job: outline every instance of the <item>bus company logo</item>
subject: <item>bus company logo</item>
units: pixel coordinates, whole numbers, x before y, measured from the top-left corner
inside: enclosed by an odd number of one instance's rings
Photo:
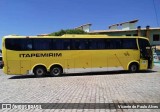
[[[127,52],[125,52],[124,54],[125,56],[129,56],[131,55]]]
[[[34,57],[62,57],[62,53],[32,53],[30,54],[19,54],[20,59],[21,58]]]
[[[2,104],[2,109],[12,109],[12,108],[11,104]]]

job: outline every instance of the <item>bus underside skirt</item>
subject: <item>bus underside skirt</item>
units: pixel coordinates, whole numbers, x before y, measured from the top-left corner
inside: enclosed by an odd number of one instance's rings
[[[109,67],[95,68],[77,68],[73,69],[75,68],[68,69],[64,69],[65,73],[79,73],[92,72],[100,72],[107,71],[111,71],[124,70],[123,67],[119,66],[120,67]]]

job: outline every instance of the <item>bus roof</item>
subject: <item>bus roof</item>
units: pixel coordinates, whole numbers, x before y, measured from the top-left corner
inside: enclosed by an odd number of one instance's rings
[[[139,38],[148,39],[146,37],[132,36],[115,36],[101,35],[85,35],[71,34],[64,34],[66,35],[58,36],[24,36],[12,35],[4,36],[4,38]]]

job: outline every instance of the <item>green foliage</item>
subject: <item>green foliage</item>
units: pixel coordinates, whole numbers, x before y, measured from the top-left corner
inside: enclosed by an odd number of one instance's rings
[[[57,32],[54,32],[48,35],[51,36],[61,36],[65,34],[86,34],[86,32],[82,30],[78,29],[71,29],[63,30],[63,29]]]

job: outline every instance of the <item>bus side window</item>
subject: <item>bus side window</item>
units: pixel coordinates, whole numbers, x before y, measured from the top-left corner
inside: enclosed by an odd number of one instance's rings
[[[14,45],[16,51],[17,50],[21,50],[22,48],[20,43],[23,42],[21,40],[23,39],[16,39],[14,40],[15,42],[15,47]]]
[[[123,43],[122,48],[125,49],[138,49],[136,41],[136,39],[123,39]]]
[[[62,49],[66,50],[70,50],[71,48],[71,46],[70,39],[65,39],[67,40],[63,40],[64,47],[63,45],[64,48]]]
[[[63,50],[64,46],[63,40],[61,39],[56,39],[55,45],[56,47],[55,46],[56,50]]]
[[[47,39],[42,38],[44,39],[38,38],[37,39],[33,39],[33,49],[38,50],[51,50],[51,46],[52,47],[51,45],[52,43],[51,39],[49,39],[45,38]]]
[[[72,39],[71,43],[72,41],[72,49],[74,50],[78,50],[79,46],[79,39]]]
[[[122,40],[120,39],[116,39],[115,42],[116,49],[122,49]]]
[[[115,49],[116,47],[115,39],[107,39],[106,44],[106,49]]]
[[[121,49],[122,47],[122,41],[121,40],[116,38],[111,38],[113,39],[107,39],[105,43],[106,43],[105,46],[106,49]]]
[[[52,48],[53,50],[57,50],[56,39],[53,39],[52,42]]]
[[[8,38],[10,39],[6,39],[6,44],[5,42],[6,46],[6,49],[13,50],[21,50],[21,44],[20,44],[22,39],[16,39],[14,38],[12,39]]]
[[[32,44],[27,44],[27,50],[31,50],[32,48]]]
[[[88,50],[89,48],[89,43],[88,39],[80,39],[79,50]]]
[[[23,45],[23,50],[32,50],[32,39],[25,39],[22,41],[24,41],[22,45]]]
[[[98,39],[97,42],[97,49],[105,49],[105,40],[103,39]]]
[[[96,39],[90,39],[89,42],[89,49],[93,50],[96,49],[97,49],[97,43]]]
[[[85,48],[85,44],[83,40],[80,40],[80,43],[78,47],[79,50],[83,50]]]
[[[110,42],[111,44],[110,40],[107,39],[105,42],[106,43],[105,46],[106,44],[106,49],[110,49],[111,48],[110,45],[111,47]]]

